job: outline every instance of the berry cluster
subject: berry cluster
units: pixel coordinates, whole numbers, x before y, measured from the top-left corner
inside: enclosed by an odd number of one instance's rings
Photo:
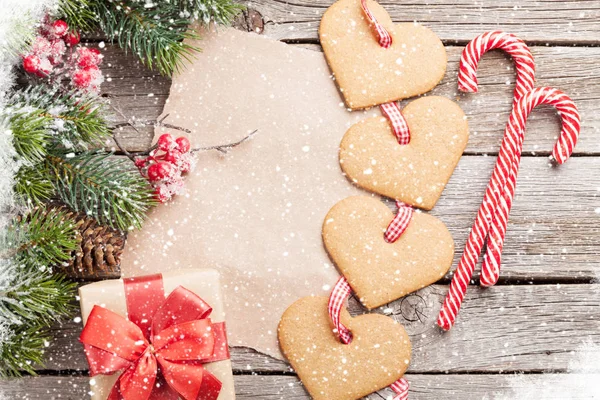
[[[157,147],[151,151],[148,157],[135,159],[135,164],[138,168],[143,176],[148,179],[155,191],[155,196],[157,200],[164,203],[169,200],[175,195],[181,194],[184,188],[184,184],[182,175],[190,171],[193,166],[193,158],[190,152],[190,141],[184,137],[173,138],[172,134],[166,133],[160,136],[157,143]]]
[[[103,79],[99,66],[103,57],[98,49],[79,46],[80,36],[78,32],[69,30],[67,23],[62,20],[51,21],[47,18],[42,24],[39,30],[39,35],[34,39],[30,51],[23,56],[23,67],[26,72],[55,81],[67,78],[76,89],[92,92],[98,92]]]

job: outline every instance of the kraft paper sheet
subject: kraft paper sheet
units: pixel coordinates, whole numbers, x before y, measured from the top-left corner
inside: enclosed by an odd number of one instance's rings
[[[330,208],[343,198],[363,192],[354,186],[343,176],[338,163],[339,144],[346,130],[358,120],[379,114],[378,110],[350,113],[343,104],[322,53],[285,44],[250,33],[220,28],[218,32],[202,33],[204,39],[196,44],[204,50],[174,79],[163,115],[169,114],[166,122],[193,130],[189,135],[193,148],[235,142],[257,128],[258,133],[250,140],[233,149],[226,155],[213,151],[199,154],[197,167],[186,179],[187,194],[154,209],[141,231],[131,232],[126,246],[122,268],[124,276],[130,276],[192,268],[214,268],[220,272],[223,285],[227,325],[231,345],[249,347],[281,359],[275,332],[283,311],[298,298],[309,295],[327,295],[339,276],[323,248],[321,230],[323,219]],[[175,136],[182,133],[170,130]]]

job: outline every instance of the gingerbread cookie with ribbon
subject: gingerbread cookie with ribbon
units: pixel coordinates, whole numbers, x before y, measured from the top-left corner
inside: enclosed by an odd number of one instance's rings
[[[431,96],[418,99],[410,103],[402,110],[402,114],[410,131],[410,139],[407,145],[400,145],[389,120],[383,117],[375,117],[364,120],[350,127],[342,139],[339,156],[341,167],[348,177],[359,186],[379,194],[402,201],[418,208],[429,210],[433,208],[450,178],[467,144],[469,135],[467,119],[461,108],[455,102],[442,97]]]
[[[444,223],[434,216],[419,212],[414,212],[399,235],[395,235],[393,244],[389,240],[389,230],[395,226],[389,222],[395,220],[391,210],[377,198],[366,196],[354,196],[345,199],[334,205],[325,218],[322,233],[325,246],[331,258],[356,293],[362,304],[371,309],[395,300],[431,284],[444,277],[452,263],[454,251],[454,243],[451,235]]]
[[[445,49],[441,41],[431,30],[416,23],[408,23],[394,24],[384,8],[374,1],[366,0],[363,7],[360,0],[338,0],[324,13],[319,30],[320,42],[329,65],[347,105],[352,109],[361,109],[422,94],[431,90],[441,81],[446,71],[447,57]],[[381,27],[390,38],[382,45],[372,31],[373,26]]]
[[[328,297],[304,297],[295,302],[284,312],[278,328],[278,336],[281,350],[296,372],[312,398],[316,400],[355,400],[389,386],[401,378],[409,366],[411,355],[411,346],[409,338],[403,327],[390,317],[378,314],[367,314],[352,318],[346,310],[342,310],[341,319],[353,335],[351,344],[344,344],[333,331],[333,327],[328,314]]]

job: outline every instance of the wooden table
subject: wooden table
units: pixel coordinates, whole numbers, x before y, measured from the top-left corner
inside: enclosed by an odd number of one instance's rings
[[[484,57],[479,74],[480,94],[464,96],[456,93],[457,64],[464,44],[485,30],[500,29],[517,34],[528,42],[536,58],[538,86],[553,86],[567,91],[579,106],[583,121],[582,135],[573,158],[559,168],[550,168],[547,157],[559,132],[559,119],[550,108],[537,109],[529,120],[519,181],[507,237],[501,281],[490,290],[471,286],[456,328],[444,335],[434,324],[451,275],[434,285],[389,305],[394,317],[404,324],[411,335],[414,349],[409,375],[412,400],[489,398],[495,393],[510,393],[510,386],[519,385],[521,374],[529,374],[532,380],[561,380],[575,349],[587,338],[600,343],[600,284],[595,283],[600,274],[600,112],[600,46],[600,5],[600,1],[549,0],[533,1],[413,0],[409,2],[384,0],[383,4],[396,22],[416,20],[432,28],[445,42],[449,56],[448,73],[433,93],[458,100],[469,118],[471,133],[468,148],[433,214],[441,218],[449,227],[456,241],[456,265],[494,164],[512,100],[514,73],[511,61],[498,51]],[[8,399],[84,399],[88,390],[87,366],[77,337],[82,325],[72,322],[55,328],[46,366],[39,369],[39,376],[0,382],[0,391]],[[170,80],[140,66],[136,58],[107,43],[103,71],[107,78],[102,91],[129,117],[151,120],[158,118],[169,92]],[[320,17],[332,0],[298,0],[292,1],[254,0],[238,23],[239,27],[320,52],[317,33]],[[308,399],[293,371],[284,363],[244,348],[233,348],[232,355],[238,399]],[[142,150],[150,146],[152,127],[138,131],[123,129],[121,139],[129,150]],[[386,398],[389,392],[384,391],[369,398]]]

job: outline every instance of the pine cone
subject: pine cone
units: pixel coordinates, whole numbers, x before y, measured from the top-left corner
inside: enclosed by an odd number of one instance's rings
[[[76,222],[77,231],[79,244],[78,248],[74,253],[65,272],[72,278],[98,279],[115,278],[120,277],[120,260],[125,244],[125,235],[121,232],[107,226],[99,225],[96,220],[83,214],[70,211],[71,216]]]

